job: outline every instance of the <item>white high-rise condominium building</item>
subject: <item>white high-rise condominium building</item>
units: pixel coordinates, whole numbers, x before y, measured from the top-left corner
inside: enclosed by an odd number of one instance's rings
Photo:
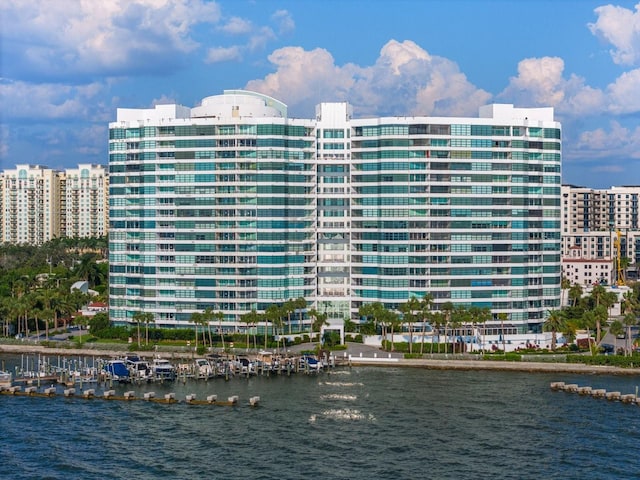
[[[62,211],[64,215],[62,221],[65,237],[101,237],[107,235],[108,223],[108,174],[103,165],[81,164],[77,168],[68,169],[61,175],[62,187],[64,194]]]
[[[188,324],[192,314],[208,307],[224,313],[227,331],[240,325],[240,315],[253,309],[261,311],[271,304],[300,297],[332,317],[358,319],[358,308],[365,303],[379,301],[394,310],[411,296],[433,295],[435,310],[447,303],[490,308],[496,318],[502,312],[522,331],[539,330],[547,312],[560,305],[560,250],[561,129],[550,108],[519,109],[507,104],[482,107],[478,118],[417,117],[354,118],[348,103],[320,103],[314,119],[288,119],[286,105],[270,97],[247,91],[227,91],[222,95],[205,98],[197,108],[161,104],[152,109],[118,109],[116,121],[110,124],[110,317],[116,323],[131,322],[136,311],[151,312],[157,325]]]
[[[42,166],[24,165],[17,165],[15,169],[8,169],[0,173],[0,241],[13,244],[23,244],[40,245],[57,237],[98,237],[107,235],[108,221],[108,174],[103,166],[86,164],[80,164],[78,168],[59,171]]]
[[[2,219],[1,241],[16,244],[26,244],[39,245],[56,237],[60,236],[61,224],[60,193],[61,195],[59,172],[46,167],[23,164],[18,164],[15,169],[6,169],[0,176]]]

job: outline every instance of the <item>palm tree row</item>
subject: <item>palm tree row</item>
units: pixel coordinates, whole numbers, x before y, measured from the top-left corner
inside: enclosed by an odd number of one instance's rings
[[[421,327],[421,335],[420,354],[424,354],[424,345],[427,323],[431,326],[438,340],[438,353],[440,349],[440,335],[444,331],[445,343],[448,343],[449,332],[454,332],[464,326],[471,326],[478,336],[482,336],[484,331],[481,326],[494,317],[488,307],[454,305],[452,302],[446,302],[440,306],[439,310],[433,311],[433,298],[430,294],[426,294],[420,299],[414,296],[398,306],[398,311],[388,310],[380,301],[362,305],[359,310],[359,314],[362,318],[366,319],[370,326],[369,330],[376,331],[380,330],[383,338],[387,337],[387,331],[391,336],[391,350],[394,350],[394,332],[406,326],[409,333],[409,353],[413,353],[413,342],[414,324],[419,323]],[[435,343],[431,340],[431,354]]]

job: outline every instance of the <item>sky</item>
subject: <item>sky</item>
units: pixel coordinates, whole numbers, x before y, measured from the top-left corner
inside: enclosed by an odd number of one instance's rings
[[[61,169],[84,163],[107,164],[108,123],[116,119],[116,108],[150,108],[156,104],[177,103],[193,108],[206,96],[222,94],[225,89],[248,89],[275,97],[288,105],[291,117],[313,118],[317,102],[347,101],[353,105],[354,117],[399,115],[478,116],[478,107],[490,103],[511,103],[518,107],[552,107],[563,128],[563,183],[596,188],[640,184],[640,4],[635,1],[547,0],[95,0],[1,0],[0,5],[0,171],[25,163]]]

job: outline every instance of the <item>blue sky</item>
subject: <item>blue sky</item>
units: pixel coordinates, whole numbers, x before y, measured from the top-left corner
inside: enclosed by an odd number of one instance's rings
[[[225,89],[246,88],[267,94],[286,102],[291,116],[312,118],[315,104],[324,101],[350,101],[356,117],[371,115],[432,115],[477,116],[478,106],[489,103],[513,103],[519,107],[554,106],[557,119],[563,123],[563,182],[599,188],[615,185],[640,185],[640,2],[619,1],[612,4],[588,0],[431,0],[219,0],[3,0],[0,4],[0,170],[22,162],[64,169],[84,162],[106,164],[108,122],[115,120],[116,108],[147,108],[155,104],[175,102],[194,107],[203,97],[219,94]]]

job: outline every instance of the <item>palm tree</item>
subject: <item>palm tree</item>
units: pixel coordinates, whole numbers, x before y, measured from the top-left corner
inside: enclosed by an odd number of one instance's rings
[[[307,306],[307,302],[305,298],[303,297],[299,297],[294,300],[294,307],[296,311],[297,309],[299,316],[299,323],[298,330],[301,331],[303,330],[303,318],[304,310],[305,310]]]
[[[148,323],[153,320],[153,313],[149,312],[136,311],[132,317],[134,321],[137,325],[138,347],[141,347],[141,342],[140,325],[143,321],[147,325],[146,336],[146,344],[148,344]]]
[[[250,329],[250,325],[258,323],[259,316],[254,308],[251,311],[241,315],[239,320],[246,324],[247,346],[247,352],[250,345],[249,333]]]
[[[632,288],[623,294],[622,303],[621,301],[622,313],[626,313],[634,311],[638,306],[638,301],[637,294]]]
[[[503,354],[507,355],[506,354],[505,337],[504,322],[509,319],[508,318],[508,314],[505,312],[499,312],[497,316],[501,323],[501,336],[503,349]]]
[[[270,304],[265,311],[265,316],[266,320],[272,324],[273,334],[275,337],[276,333],[276,327],[280,324],[282,316],[282,309],[278,306],[274,304]],[[266,350],[267,334],[267,327],[265,327],[265,348]]]
[[[288,329],[288,333],[290,336],[291,332],[291,314],[295,311],[296,307],[295,306],[295,302],[293,299],[289,299],[283,304],[282,308],[287,318]]]
[[[403,315],[403,321],[408,324],[410,340],[409,343],[409,353],[412,354],[413,336],[413,324],[416,320],[419,312],[421,308],[421,303],[415,296],[411,296],[407,302],[400,304],[399,309]]]
[[[601,305],[604,299],[606,294],[606,290],[603,286],[598,284],[594,286],[591,292],[590,296],[594,302],[596,309]],[[596,343],[599,344],[601,337],[601,323],[602,315],[596,315]]]
[[[581,285],[577,283],[570,287],[568,294],[569,294],[569,299],[572,300],[572,307],[576,307],[583,294],[583,289]]]
[[[596,321],[596,344],[600,344],[601,341],[602,325],[606,323],[609,316],[608,311],[605,305],[600,304],[593,310],[594,314],[594,317]]]
[[[422,338],[420,352],[421,356],[424,352],[424,341],[426,333],[426,322],[431,316],[431,307],[433,303],[433,296],[427,293],[423,297],[420,303],[419,319],[422,323]],[[432,336],[431,349],[433,348],[433,338]]]
[[[207,307],[201,314],[201,324],[206,327],[206,330],[208,334],[210,347],[213,348],[213,344],[210,325],[213,319],[214,319],[214,315],[213,311],[211,307]],[[205,333],[203,329],[203,342],[206,346]]]
[[[445,316],[443,312],[439,311],[431,313],[431,323],[437,334],[438,348],[437,353],[440,353],[440,336],[441,328],[445,323]],[[430,353],[433,354],[433,336],[432,334]]]
[[[390,310],[385,309],[382,320],[384,324],[390,326],[391,338],[391,351],[395,351],[394,342],[394,330],[401,325],[400,317],[398,313]]]
[[[195,335],[195,348],[197,352],[198,346],[198,325],[201,324],[202,320],[202,313],[200,312],[192,312],[190,316],[190,320],[194,325]]]
[[[328,325],[327,318],[327,313],[320,313],[314,309],[310,309],[308,313],[314,320],[311,326],[313,332],[318,331],[318,351],[320,348],[321,338],[321,334],[322,326]]]
[[[594,328],[596,324],[596,315],[593,310],[589,310],[584,312],[581,321],[581,326],[587,330],[588,345],[590,350],[593,356],[593,349],[591,343],[591,337],[590,330]]]
[[[561,305],[560,303],[561,308],[565,306],[564,303],[564,299],[565,291],[566,291],[571,288],[571,281],[567,278],[564,276],[562,276],[561,281]]]
[[[218,320],[219,328],[221,339],[222,347],[223,351],[226,349],[224,335],[223,325],[222,323],[224,319],[224,313],[221,311],[217,311],[219,312],[212,313],[213,320]]]
[[[551,350],[554,351],[556,350],[557,332],[563,330],[564,319],[563,314],[561,310],[551,310],[548,316],[543,325],[544,331],[549,331],[552,333],[551,344]]]
[[[373,320],[373,322],[377,333],[377,326],[380,322],[380,320],[386,310],[381,302],[372,302],[374,303],[363,304],[359,309],[359,315],[362,317]],[[384,337],[386,333],[383,328],[382,332]]]
[[[445,341],[445,349],[447,349],[446,344],[448,343],[447,332],[447,327],[451,324],[455,308],[452,302],[448,301],[441,306],[441,310],[443,314],[443,321]],[[438,352],[439,354],[439,349]]]

